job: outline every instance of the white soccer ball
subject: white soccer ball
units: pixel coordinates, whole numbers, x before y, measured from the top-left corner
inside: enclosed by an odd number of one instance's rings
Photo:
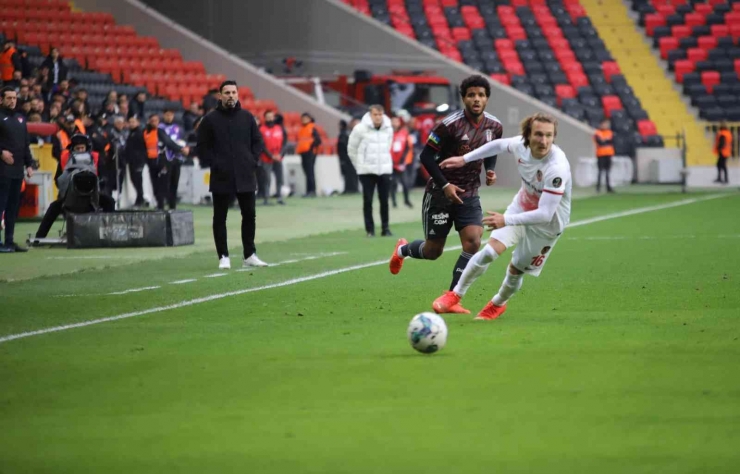
[[[428,354],[436,352],[444,347],[446,343],[448,331],[444,319],[435,313],[424,312],[413,317],[409,324],[407,333],[410,344],[417,351]]]

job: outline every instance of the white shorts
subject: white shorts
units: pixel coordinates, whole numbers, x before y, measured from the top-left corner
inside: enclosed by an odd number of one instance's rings
[[[511,263],[514,267],[524,272],[533,276],[539,276],[540,273],[560,236],[553,236],[543,232],[539,232],[537,228],[532,226],[507,226],[500,229],[493,230],[490,237],[495,239],[503,243],[508,248],[515,246],[512,256]]]

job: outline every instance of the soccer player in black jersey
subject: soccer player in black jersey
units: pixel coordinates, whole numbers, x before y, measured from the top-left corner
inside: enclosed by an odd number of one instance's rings
[[[454,224],[462,245],[462,251],[454,267],[450,291],[455,287],[470,258],[479,250],[483,231],[482,212],[478,191],[480,184],[481,161],[472,162],[459,169],[440,169],[439,163],[450,157],[460,156],[502,136],[502,124],[497,118],[485,111],[490,92],[489,80],[479,74],[467,78],[460,84],[460,92],[464,105],[464,110],[451,113],[432,130],[420,157],[421,162],[432,177],[427,184],[422,206],[423,227],[425,240],[416,240],[410,243],[402,238],[398,241],[390,262],[390,270],[393,275],[399,273],[406,258],[435,260],[442,255],[447,236]],[[485,161],[487,186],[496,181],[495,170],[496,156]],[[447,308],[447,312],[466,314],[470,312],[459,305]],[[441,308],[432,308],[439,313]]]

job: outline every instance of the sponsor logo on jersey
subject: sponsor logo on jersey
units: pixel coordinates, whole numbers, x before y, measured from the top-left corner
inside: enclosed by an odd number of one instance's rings
[[[562,182],[562,179],[558,177],[557,177],[555,178],[554,178],[552,183],[553,187],[557,188],[561,186]]]
[[[485,132],[486,142],[490,142],[493,138],[493,134],[492,130],[488,129]]]
[[[428,142],[430,142],[436,145],[439,145],[440,141],[440,138],[433,132],[431,132],[428,138]]]
[[[460,139],[463,141],[469,141],[469,138],[467,134],[463,134],[465,135]]]

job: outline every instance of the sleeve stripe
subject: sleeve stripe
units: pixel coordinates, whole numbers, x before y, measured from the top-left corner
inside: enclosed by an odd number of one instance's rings
[[[565,192],[560,192],[554,191],[547,189],[543,189],[543,192],[545,192],[557,195],[563,195],[564,193]]]
[[[440,147],[439,147],[436,145],[429,142],[427,142],[426,145],[432,148],[437,151],[440,151]]]

